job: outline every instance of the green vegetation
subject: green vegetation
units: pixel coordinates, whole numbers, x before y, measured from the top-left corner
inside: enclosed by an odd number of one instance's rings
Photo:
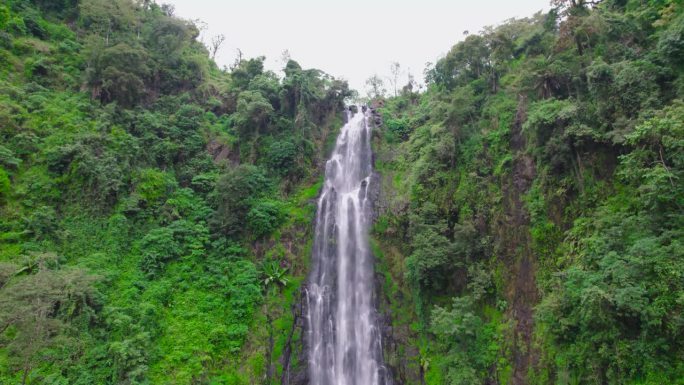
[[[382,212],[374,233],[381,274],[393,281],[382,288],[392,310],[384,309],[393,322],[393,330],[405,330],[408,323],[417,332],[394,333],[397,341],[414,347],[415,354],[388,353],[388,363],[410,384],[422,377],[429,384],[680,384],[684,377],[683,298],[684,242],[684,157],[684,97],[682,65],[684,9],[679,1],[630,1],[604,0],[597,4],[581,1],[555,1],[552,12],[509,22],[467,37],[427,71],[428,91],[417,95],[409,84],[397,97],[373,99],[383,123],[373,142],[389,207]],[[412,302],[403,300],[404,292],[412,292]]]
[[[264,57],[241,59],[229,69],[218,69],[193,23],[174,17],[172,8],[149,1],[111,0],[6,0],[0,6],[0,384],[275,384],[301,366],[301,287],[308,273],[316,196],[321,186],[320,166],[340,124],[344,100],[353,94],[343,82],[289,59],[282,78],[264,68]],[[427,90],[419,93],[413,83],[397,88],[399,65],[393,65],[393,97],[386,98],[381,77],[368,80],[378,126],[372,139],[383,194],[370,245],[377,260],[380,311],[392,322],[384,359],[400,384],[684,384],[684,11],[681,0],[553,0],[553,10],[468,35],[426,71]]]
[[[316,70],[306,70],[289,60],[283,80],[263,68],[264,57],[238,61],[231,70],[219,69],[198,39],[199,30],[192,23],[173,16],[173,9],[150,1],[106,0],[59,1],[11,0],[0,4],[0,267],[0,384],[249,384],[276,370],[276,362],[288,341],[278,340],[265,357],[264,345],[255,346],[249,338],[292,328],[290,309],[279,304],[293,302],[306,269],[309,249],[291,245],[307,238],[313,212],[309,200],[319,191],[317,168],[349,93],[347,85]]]

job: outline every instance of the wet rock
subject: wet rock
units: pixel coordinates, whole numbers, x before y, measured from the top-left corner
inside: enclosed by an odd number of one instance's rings
[[[308,359],[308,348],[306,339],[304,334],[307,327],[306,322],[306,316],[307,312],[306,303],[306,286],[303,286],[295,296],[300,299],[293,304],[291,311],[293,315],[293,325],[283,352],[281,362],[283,368],[280,383],[284,385],[309,385],[309,380],[307,363]],[[301,341],[301,345],[293,343],[294,337],[299,333],[299,341]],[[296,361],[299,365],[292,365]]]
[[[367,195],[371,203],[372,210],[371,215],[372,222],[376,221],[379,215],[378,213],[377,206],[380,198],[381,186],[381,177],[379,173],[373,171],[371,174],[370,182],[367,189]]]

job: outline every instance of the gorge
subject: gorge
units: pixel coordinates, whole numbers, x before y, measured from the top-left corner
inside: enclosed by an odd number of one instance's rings
[[[545,11],[466,33],[456,21],[432,26],[453,41],[442,56],[430,58],[422,77],[389,58],[391,77],[369,74],[366,91],[350,89],[348,82],[294,60],[286,50],[274,70],[264,56],[246,57],[239,49],[235,63],[217,63],[226,36],[209,37],[207,26],[176,14],[173,6],[148,0],[7,0],[0,2],[0,384],[51,385],[684,385],[684,7],[680,0],[553,0]],[[325,40],[329,29],[340,33],[339,14],[321,4],[300,8],[288,0],[282,14],[269,7],[250,15],[232,2],[203,2],[215,14],[217,3],[232,10],[226,21],[251,18],[244,33],[270,43],[283,33],[265,20],[292,17],[280,25],[301,31],[303,46],[315,54],[326,52],[308,38]],[[412,49],[405,36],[418,36],[424,25],[449,18],[445,2],[392,2],[384,18],[399,6],[412,17],[385,31],[351,18],[347,26],[364,28],[364,49]],[[348,48],[344,60],[371,68],[360,49]],[[321,12],[313,29],[309,12]],[[365,11],[346,3],[349,13]],[[473,11],[459,3],[462,14]]]

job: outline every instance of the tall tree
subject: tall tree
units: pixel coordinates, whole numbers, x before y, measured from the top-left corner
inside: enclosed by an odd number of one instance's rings
[[[392,85],[394,92],[394,96],[397,97],[398,95],[398,86],[399,78],[401,74],[401,68],[399,63],[397,62],[393,62],[390,67],[391,76],[390,81]]]
[[[376,74],[366,80],[365,85],[366,83],[367,94],[370,99],[373,99],[381,97],[385,95],[386,91],[384,84],[384,82],[381,77]]]

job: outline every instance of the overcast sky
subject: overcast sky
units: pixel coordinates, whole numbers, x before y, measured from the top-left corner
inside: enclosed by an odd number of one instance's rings
[[[498,24],[511,17],[525,17],[549,8],[549,0],[348,0],[344,1],[308,0],[159,0],[175,6],[176,16],[188,19],[203,21],[207,26],[203,39],[208,42],[214,35],[223,34],[227,38],[216,58],[219,65],[228,65],[234,62],[238,47],[246,57],[267,56],[266,67],[279,73],[282,68],[282,51],[288,50],[292,58],[306,68],[318,68],[336,77],[348,80],[351,87],[364,93],[365,79],[376,73],[382,76],[389,75],[391,62],[399,62],[405,74],[409,68],[419,82],[423,81],[423,71],[426,62],[434,62],[448,51],[452,45],[464,38],[463,31],[478,32],[485,26]]]

